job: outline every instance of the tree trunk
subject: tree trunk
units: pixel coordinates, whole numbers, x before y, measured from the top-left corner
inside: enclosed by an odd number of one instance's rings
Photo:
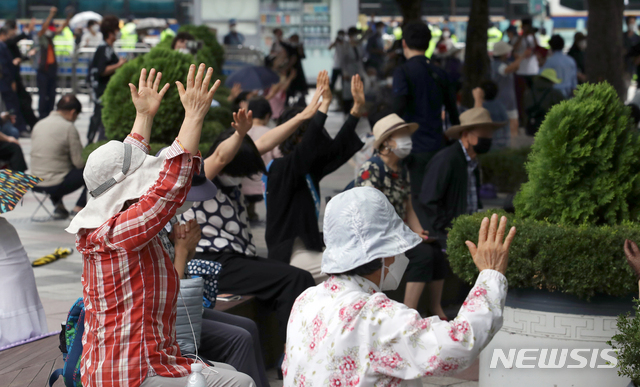
[[[622,29],[624,5],[624,0],[588,0],[588,7],[589,16],[587,25],[588,29],[587,46],[585,57],[586,74],[589,82],[596,83],[607,81],[614,87],[622,100],[626,101],[627,93],[623,78],[624,65],[623,54]]]
[[[489,14],[489,9],[488,0],[472,0],[467,31],[465,54],[465,63],[463,72],[462,105],[471,108],[474,103],[471,91],[489,76],[489,70],[490,62],[487,50],[487,34]]]
[[[403,23],[415,21],[420,21],[422,15],[421,11],[422,5],[422,0],[395,0],[400,10],[403,17]]]

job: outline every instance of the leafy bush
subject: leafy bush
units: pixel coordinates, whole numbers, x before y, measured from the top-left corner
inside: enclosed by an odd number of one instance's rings
[[[185,84],[189,68],[194,58],[190,55],[163,48],[156,47],[146,54],[127,63],[116,72],[111,79],[104,94],[103,121],[108,139],[123,140],[130,131],[136,116],[135,107],[131,101],[130,90],[127,83],[138,84],[140,72],[143,67],[149,70],[153,68],[163,73],[162,84],[168,83],[171,85],[164,97],[154,121],[151,139],[154,142],[168,144],[172,143],[178,132],[184,117],[184,109],[180,101],[175,82],[180,81]],[[222,106],[211,109],[205,118],[205,122],[217,122],[224,127],[229,127],[231,120],[231,112],[228,108],[229,104],[224,97],[217,96]],[[220,131],[220,127],[208,123],[208,127]],[[222,91],[221,95],[228,95],[228,91]]]
[[[581,85],[577,90],[574,98],[552,107],[536,136],[527,165],[528,179],[516,197],[514,203],[518,216],[569,225],[590,224],[601,225],[605,224],[612,225],[638,220],[640,208],[640,139],[631,124],[629,108],[623,105],[614,89],[607,83]],[[616,249],[621,250],[622,243]]]
[[[99,141],[95,143],[89,144],[82,150],[82,157],[85,162],[86,162],[90,154],[95,150],[102,145],[106,144],[109,140],[102,140],[104,141]]]
[[[635,316],[631,318],[629,313],[619,316],[617,322],[617,328],[619,333],[613,336],[611,341],[606,342],[617,352],[618,366],[618,374],[632,379],[636,386],[640,386],[640,300],[636,299],[634,308],[635,312]]]
[[[526,147],[516,149],[506,148],[478,156],[482,173],[483,183],[490,183],[495,185],[499,192],[515,193],[527,179],[525,163],[532,148]]]
[[[518,232],[510,248],[509,263],[507,274],[510,288],[534,288],[565,292],[587,299],[597,293],[601,293],[616,296],[626,296],[638,290],[635,276],[627,264],[623,249],[624,239],[640,241],[640,225],[628,222],[620,225],[606,225],[602,226],[586,225],[558,225],[532,219],[524,219],[498,211],[487,212],[461,216],[454,221],[448,237],[447,250],[452,269],[463,281],[473,283],[478,275],[478,271],[464,242],[468,240],[477,243],[480,225],[483,218],[495,212],[507,216],[509,220],[508,227],[515,226]]]

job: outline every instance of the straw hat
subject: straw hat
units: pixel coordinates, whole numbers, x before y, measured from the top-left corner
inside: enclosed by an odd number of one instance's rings
[[[404,253],[422,242],[422,238],[408,228],[384,194],[377,189],[370,187],[355,187],[336,196],[327,205],[324,218],[323,233],[326,246],[322,259],[321,268],[323,273],[337,274],[346,272],[377,259],[396,256]]]
[[[165,157],[156,157],[148,155],[137,147],[117,141],[111,141],[96,149],[88,158],[84,169],[83,176],[87,189],[90,194],[87,204],[73,219],[66,231],[73,234],[78,233],[80,229],[92,229],[97,228],[122,209],[126,201],[141,198],[157,180]]]
[[[459,139],[463,131],[480,128],[488,128],[495,130],[500,128],[506,125],[506,122],[493,122],[490,115],[489,111],[483,108],[477,107],[479,108],[473,108],[466,111],[460,115],[460,125],[449,128],[445,133],[446,136],[451,139]]]
[[[413,133],[417,130],[419,125],[416,123],[407,123],[395,113],[393,113],[377,121],[373,129],[373,134],[375,139],[374,144],[374,149],[378,149],[381,144],[390,136],[397,131],[405,128],[409,128],[410,132]]]
[[[563,81],[557,77],[557,74],[555,70],[551,68],[547,68],[542,71],[538,76],[539,77],[546,79],[550,81],[555,84],[559,84]]]
[[[495,43],[493,50],[493,56],[502,56],[506,54],[508,54],[514,49],[511,45],[506,42],[502,41]]]

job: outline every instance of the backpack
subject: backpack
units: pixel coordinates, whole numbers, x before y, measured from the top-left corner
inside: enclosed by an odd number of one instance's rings
[[[527,114],[526,130],[526,134],[530,136],[534,136],[540,127],[546,116],[547,111],[540,106],[546,97],[551,91],[553,89],[547,89],[542,94],[540,100],[536,99],[535,93],[531,89],[531,94],[533,101],[533,105],[530,107],[525,109]]]
[[[378,156],[374,156],[367,160],[377,165],[380,172],[380,181],[384,181],[386,174],[385,165],[383,160]],[[354,188],[357,180],[357,178],[349,183],[343,190],[342,192],[344,192]],[[401,169],[402,176],[406,179],[407,171],[405,167]]]
[[[49,379],[49,386],[52,387],[61,375],[66,387],[81,387],[80,362],[83,348],[82,341],[84,330],[85,311],[83,299],[81,296],[73,305],[69,312],[66,323],[62,328],[59,336],[60,342],[59,348],[63,354],[64,367],[56,370],[52,373]]]

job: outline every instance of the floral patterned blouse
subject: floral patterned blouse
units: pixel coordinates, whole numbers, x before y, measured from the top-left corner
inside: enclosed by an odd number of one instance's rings
[[[355,187],[360,187],[364,186],[376,188],[383,192],[395,209],[398,215],[401,219],[406,220],[406,202],[410,196],[410,184],[409,177],[405,170],[398,172],[394,171],[378,158],[378,162],[374,162],[372,158],[361,166],[355,182]],[[384,166],[384,174],[380,173],[380,165]],[[381,175],[383,175],[384,179],[381,179]]]
[[[358,276],[334,276],[319,285],[308,289],[298,297],[291,312],[287,333],[286,355],[282,367],[285,387],[301,386],[421,386],[421,376],[442,376],[455,373],[469,366],[502,326],[502,314],[507,291],[507,280],[500,272],[483,269],[455,320],[449,322],[441,321],[437,316],[422,319],[418,312],[388,298],[370,281]]]

